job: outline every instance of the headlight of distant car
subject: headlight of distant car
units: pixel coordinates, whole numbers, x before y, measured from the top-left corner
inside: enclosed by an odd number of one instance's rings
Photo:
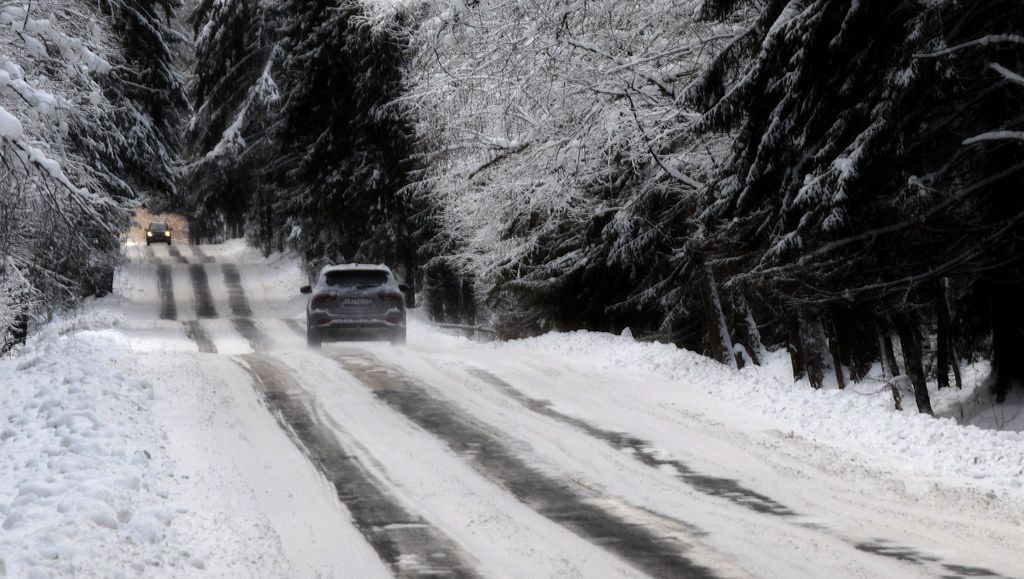
[[[165,231],[165,236],[169,237],[171,235],[170,231]]]
[[[150,237],[152,237],[152,232],[147,232],[147,236]]]

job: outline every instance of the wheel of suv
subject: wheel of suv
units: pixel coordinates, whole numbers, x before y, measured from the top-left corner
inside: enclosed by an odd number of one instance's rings
[[[322,341],[320,337],[313,334],[311,331],[307,330],[307,346],[311,348],[320,348],[322,344]]]

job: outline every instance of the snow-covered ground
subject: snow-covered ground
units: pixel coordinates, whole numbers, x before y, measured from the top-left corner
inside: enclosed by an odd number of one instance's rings
[[[378,344],[329,344],[320,351],[307,350],[295,319],[301,316],[303,276],[295,258],[277,255],[267,260],[238,241],[219,246],[129,247],[129,261],[118,275],[116,293],[44,328],[16,358],[0,361],[0,575],[368,577],[467,569],[490,577],[587,577],[696,574],[767,577],[1024,575],[1024,488],[1024,440],[1017,419],[1003,415],[986,423],[983,390],[974,388],[984,369],[971,370],[965,391],[943,390],[935,407],[976,426],[893,411],[891,392],[879,382],[820,392],[789,381],[787,360],[775,356],[763,367],[736,372],[671,346],[594,333],[553,334],[517,342],[480,344],[413,320],[407,348]]]

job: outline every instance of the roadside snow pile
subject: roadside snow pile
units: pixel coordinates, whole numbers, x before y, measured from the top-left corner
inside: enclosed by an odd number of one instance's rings
[[[899,413],[894,410],[890,390],[876,387],[867,393],[853,388],[845,390],[813,390],[804,383],[792,383],[788,361],[776,355],[765,367],[751,367],[737,373],[701,355],[666,344],[637,342],[627,337],[581,331],[569,333],[551,333],[535,338],[478,346],[497,350],[554,357],[600,370],[622,370],[659,376],[680,384],[680,402],[686,403],[687,390],[705,392],[736,407],[776,419],[780,428],[820,443],[847,448],[885,461],[905,479],[918,477],[937,478],[1024,493],[1024,433],[988,430],[962,425],[949,418],[932,418],[912,412]],[[432,333],[431,339],[464,341],[464,339]],[[906,399],[904,405],[914,406],[913,399]]]
[[[160,462],[161,436],[153,430],[149,412],[154,390],[149,383],[129,378],[111,368],[110,352],[118,346],[105,340],[71,338],[53,323],[28,343],[18,358],[0,361],[0,542],[0,576],[24,577],[67,576],[135,576],[157,567],[163,575],[185,570],[184,564],[201,565],[180,551],[169,525],[177,511],[158,482],[168,468]]]

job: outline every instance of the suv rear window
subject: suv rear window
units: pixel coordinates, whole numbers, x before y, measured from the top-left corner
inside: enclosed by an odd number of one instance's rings
[[[335,271],[327,272],[325,276],[325,281],[326,285],[334,287],[376,287],[386,284],[388,279],[387,273],[382,271],[356,271]]]

